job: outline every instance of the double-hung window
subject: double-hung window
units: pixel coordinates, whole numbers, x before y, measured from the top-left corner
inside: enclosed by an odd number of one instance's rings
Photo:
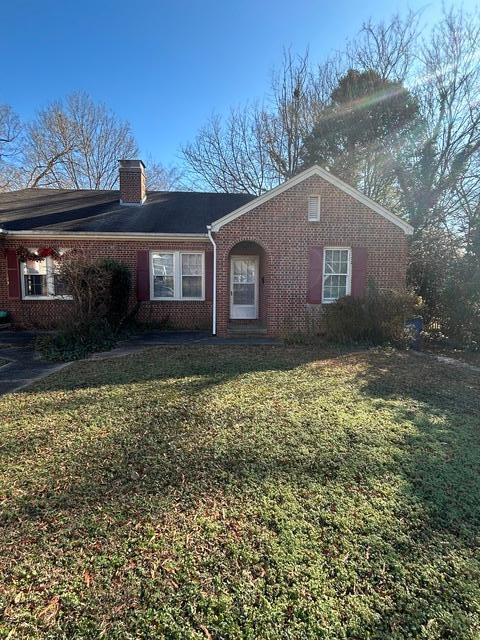
[[[323,271],[323,289],[322,301],[325,303],[333,302],[346,295],[350,295],[351,291],[351,248],[325,248],[324,252]]]
[[[151,298],[159,300],[204,300],[204,252],[172,252],[151,252]]]
[[[59,264],[53,257],[49,256],[40,260],[27,260],[20,263],[21,282],[22,290],[22,297],[26,299],[61,298],[70,298],[61,279],[59,271]]]

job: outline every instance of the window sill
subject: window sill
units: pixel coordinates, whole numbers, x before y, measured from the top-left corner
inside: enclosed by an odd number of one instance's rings
[[[25,294],[22,298],[22,301],[39,301],[58,300],[69,301],[73,300],[72,296],[25,296]]]

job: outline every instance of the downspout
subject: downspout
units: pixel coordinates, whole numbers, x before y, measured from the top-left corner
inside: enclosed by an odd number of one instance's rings
[[[217,263],[217,246],[212,236],[211,229],[211,225],[207,225],[207,231],[209,239],[213,246],[213,289],[212,312],[212,335],[216,336],[216,300],[217,296],[216,287]]]

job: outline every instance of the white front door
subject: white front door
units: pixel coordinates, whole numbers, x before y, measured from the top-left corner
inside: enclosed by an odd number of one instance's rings
[[[231,262],[230,309],[230,319],[258,319],[258,256],[231,256]]]

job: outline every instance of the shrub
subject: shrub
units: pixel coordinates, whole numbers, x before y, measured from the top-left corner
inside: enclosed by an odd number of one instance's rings
[[[65,290],[72,296],[72,302],[69,308],[69,312],[57,334],[53,336],[43,337],[37,341],[37,347],[44,357],[51,360],[73,360],[82,358],[92,352],[109,349],[113,347],[124,324],[131,316],[128,311],[131,283],[130,272],[126,266],[113,260],[93,261],[82,253],[77,251],[71,251],[62,261],[59,275]]]
[[[480,350],[480,266],[475,256],[467,255],[459,259],[452,270],[440,297],[440,306],[441,310],[440,319],[441,328],[446,337],[448,343],[453,346],[458,346],[473,350]]]
[[[127,266],[114,260],[108,259],[101,262],[99,266],[105,272],[105,276],[109,282],[106,318],[109,324],[113,330],[118,330],[129,316],[128,311],[131,289],[131,273]]]
[[[342,298],[336,302],[326,306],[324,315],[326,336],[327,340],[337,343],[362,343],[377,345],[389,343],[399,346],[405,346],[409,339],[408,333],[405,328],[405,321],[418,311],[419,305],[418,298],[410,294],[389,290],[380,291],[371,286],[365,297],[360,299],[349,296]]]
[[[116,343],[117,337],[112,331],[111,327],[105,319],[98,319],[98,320],[82,327],[66,327],[54,335],[42,336],[36,339],[36,348],[42,355],[45,359],[55,361],[68,361],[81,359],[96,351],[105,351],[111,349]]]

